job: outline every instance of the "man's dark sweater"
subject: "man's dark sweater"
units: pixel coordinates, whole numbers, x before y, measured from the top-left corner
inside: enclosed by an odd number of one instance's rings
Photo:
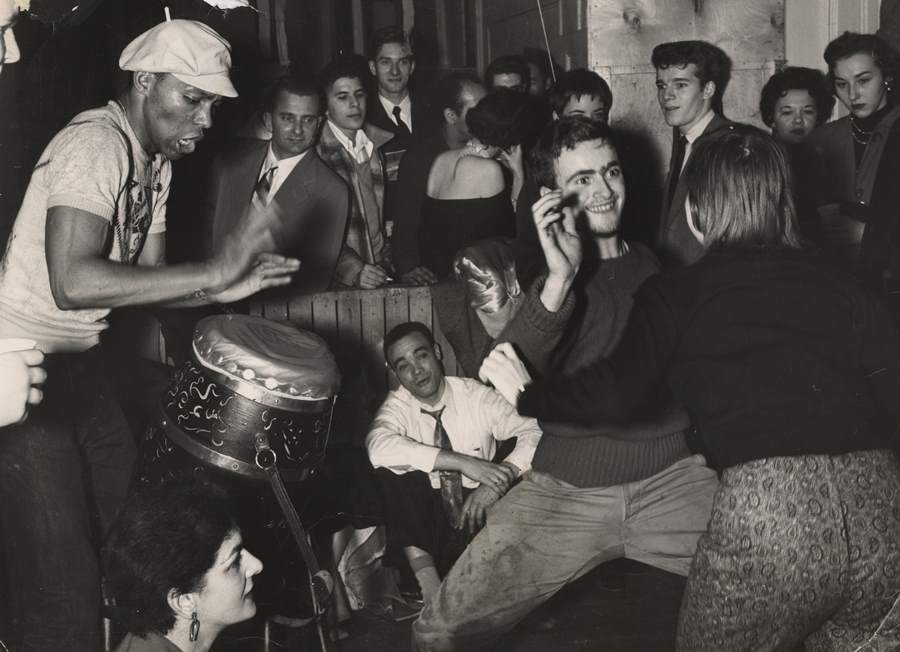
[[[654,277],[638,293],[629,327],[609,361],[599,360],[569,377],[547,376],[531,384],[520,396],[518,408],[523,415],[587,423],[629,418],[643,396],[664,378],[679,402],[688,407],[716,460],[722,468],[765,457],[811,454],[834,454],[896,446],[896,425],[900,420],[900,341],[885,307],[853,278],[806,253],[780,250],[713,252],[691,266]]]
[[[529,313],[542,317],[541,331],[550,332],[552,323],[565,330],[545,378],[575,373],[579,369],[612,353],[625,329],[633,303],[633,295],[646,279],[658,271],[659,263],[649,249],[636,243],[620,258],[585,262],[578,274],[572,293],[576,305],[566,325],[564,312],[548,313],[537,298],[537,309]],[[532,468],[580,487],[612,486],[650,477],[689,454],[684,434],[680,432],[659,433],[654,437],[647,433],[660,425],[643,419],[649,414],[641,414],[641,426],[615,428],[612,436],[597,435],[609,428],[585,431],[576,436],[564,436],[570,429],[552,422],[566,419],[551,412],[541,414],[543,434],[532,461]]]
[[[635,292],[645,279],[658,271],[659,265],[652,253],[643,245],[635,244],[620,258],[585,263],[562,307],[556,313],[547,311],[540,299],[544,278],[538,278],[528,290],[514,317],[493,343],[467,304],[463,284],[431,287],[442,330],[454,347],[458,359],[472,376],[495,343],[512,342],[528,365],[539,376],[572,373],[613,351],[627,323]],[[689,454],[684,434],[671,426],[675,410],[668,410],[664,416],[659,416],[660,406],[654,397],[644,406],[638,419],[624,426],[619,424],[578,429],[563,423],[554,423],[554,415],[545,416],[541,423],[543,434],[532,462],[532,468],[580,487],[612,486],[649,477]]]

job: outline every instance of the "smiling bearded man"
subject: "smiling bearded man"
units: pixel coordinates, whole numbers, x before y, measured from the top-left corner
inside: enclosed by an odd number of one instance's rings
[[[645,406],[636,422],[588,428],[544,420],[531,471],[491,508],[485,525],[453,567],[413,627],[414,650],[491,650],[497,639],[554,594],[604,561],[624,557],[687,576],[698,538],[705,530],[718,480],[701,455],[690,455],[684,431],[690,425],[686,412],[664,399]],[[564,118],[549,126],[532,152],[534,175],[541,186],[541,197],[531,206],[548,273],[533,282],[515,316],[498,338],[500,351],[515,344],[540,375],[568,375],[613,351],[627,323],[637,288],[660,267],[646,247],[622,240],[619,233],[626,194],[625,179],[608,125],[581,117]],[[489,370],[497,349],[484,360],[479,377],[494,383]],[[627,432],[640,441],[622,440]]]

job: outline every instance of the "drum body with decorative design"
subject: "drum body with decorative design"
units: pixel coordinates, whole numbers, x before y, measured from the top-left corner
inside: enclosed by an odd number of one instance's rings
[[[287,482],[303,480],[323,457],[328,439],[334,402],[339,388],[340,376],[334,359],[325,342],[315,334],[300,330],[287,323],[244,315],[219,315],[200,320],[194,332],[191,359],[178,370],[172,382],[161,397],[159,423],[146,433],[142,447],[143,477],[169,475],[199,464],[253,479],[265,480],[266,476],[257,463],[257,454],[274,455],[281,476]]]

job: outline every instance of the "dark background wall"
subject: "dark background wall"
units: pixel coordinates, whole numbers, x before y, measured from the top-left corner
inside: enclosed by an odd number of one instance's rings
[[[163,20],[166,5],[173,18],[199,19],[217,30],[232,44],[232,76],[241,97],[222,103],[215,116],[215,123],[196,153],[176,163],[170,210],[170,253],[175,260],[192,257],[181,245],[191,241],[192,214],[197,211],[209,165],[223,140],[233,136],[254,112],[267,85],[287,70],[279,64],[271,18],[251,9],[217,10],[201,0],[81,0],[74,11],[75,0],[33,0],[35,15],[21,14],[14,30],[22,52],[21,61],[4,66],[0,79],[0,246],[4,246],[25,190],[32,166],[52,136],[80,111],[100,105],[117,96],[128,83],[128,76],[118,69],[117,62],[122,49],[137,35]],[[403,0],[286,0],[283,5],[287,47],[292,71],[316,72],[335,55],[365,48],[369,33],[380,26],[403,23]],[[415,28],[416,40],[422,44],[418,79],[431,79],[441,63],[434,47],[436,23],[429,2],[416,2],[423,7],[421,25]],[[254,5],[273,11],[277,0],[252,0]],[[353,24],[353,2],[357,2],[362,25]],[[465,67],[465,55],[453,57],[452,67]],[[270,31],[268,46],[259,30]]]

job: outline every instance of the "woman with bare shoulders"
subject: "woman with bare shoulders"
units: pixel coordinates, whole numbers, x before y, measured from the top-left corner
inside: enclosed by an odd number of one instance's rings
[[[454,256],[461,247],[473,241],[496,236],[513,236],[515,228],[514,206],[525,177],[521,144],[527,130],[527,101],[521,94],[499,90],[486,95],[467,115],[466,120],[472,138],[464,147],[447,151],[437,157],[430,170],[422,213],[422,227],[419,234],[421,262],[443,280],[451,275]]]

